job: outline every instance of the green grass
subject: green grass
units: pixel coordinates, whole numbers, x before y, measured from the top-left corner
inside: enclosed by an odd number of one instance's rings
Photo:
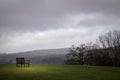
[[[88,66],[72,65],[49,65],[45,64],[43,65],[37,64],[35,65],[36,64],[32,65],[28,68],[28,67],[23,68],[17,67],[14,65],[0,65],[0,80],[120,80],[120,68],[116,67],[106,67],[92,66]]]

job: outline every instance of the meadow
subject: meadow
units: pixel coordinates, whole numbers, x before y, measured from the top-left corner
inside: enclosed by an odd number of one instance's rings
[[[42,64],[33,64],[29,67],[16,67],[15,64],[0,64],[0,80],[120,80],[120,68],[118,67],[112,67],[96,66],[87,66],[83,65],[85,66],[75,65],[58,65]]]

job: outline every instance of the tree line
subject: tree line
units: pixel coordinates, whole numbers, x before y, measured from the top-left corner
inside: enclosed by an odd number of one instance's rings
[[[72,45],[73,46],[69,49],[69,53],[65,56],[67,56],[67,59],[66,64],[73,64],[88,65],[94,65],[109,66],[119,66],[120,68],[120,31],[111,31],[103,35],[101,35],[99,36],[95,43],[91,42],[86,43],[84,44],[80,44],[80,46],[76,46]]]

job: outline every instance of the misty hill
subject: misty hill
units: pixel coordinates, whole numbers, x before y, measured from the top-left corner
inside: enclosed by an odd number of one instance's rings
[[[37,50],[24,52],[15,53],[11,55],[15,55],[19,57],[20,57],[24,56],[22,57],[33,57],[40,56],[53,55],[59,55],[68,53],[68,48],[62,48],[58,49],[51,49]]]
[[[47,63],[54,64],[60,64],[64,63],[65,59],[65,56],[68,52],[68,48],[61,48],[59,49],[53,49],[39,50],[29,51],[16,53],[6,54],[0,54],[0,63],[15,63],[16,56],[17,57],[25,57],[27,59],[31,60],[31,63],[45,63],[49,64]]]

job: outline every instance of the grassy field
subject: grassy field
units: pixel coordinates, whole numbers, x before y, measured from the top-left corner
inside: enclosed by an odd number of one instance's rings
[[[14,65],[0,65],[0,80],[120,80],[120,68],[114,67],[104,67],[92,66],[88,66],[72,65],[49,65],[45,64],[43,65],[37,64],[35,65],[31,65],[28,69],[27,67],[23,68],[17,67]]]

